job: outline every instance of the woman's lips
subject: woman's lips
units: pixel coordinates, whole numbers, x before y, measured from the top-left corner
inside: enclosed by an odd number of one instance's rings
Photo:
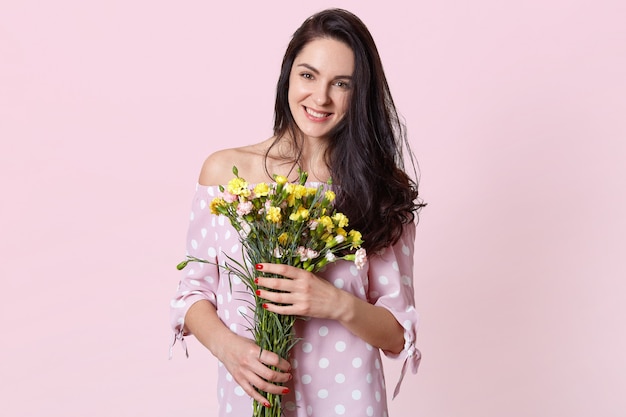
[[[305,106],[304,108],[307,115],[310,119],[315,120],[323,120],[329,117],[332,113],[320,112],[312,109]]]

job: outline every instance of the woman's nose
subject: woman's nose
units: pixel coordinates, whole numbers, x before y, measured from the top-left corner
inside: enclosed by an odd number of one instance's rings
[[[325,86],[320,86],[320,87],[316,89],[314,99],[315,103],[319,105],[324,105],[329,103],[330,99],[328,88]]]

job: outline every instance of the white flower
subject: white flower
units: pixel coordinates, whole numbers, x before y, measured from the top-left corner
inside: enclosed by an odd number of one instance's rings
[[[241,227],[240,234],[243,238],[246,238],[250,232],[251,230],[251,228],[250,224],[245,221],[241,221],[240,223]]]
[[[333,262],[336,260],[336,256],[331,252],[330,251],[326,253],[325,257],[327,261],[332,263]]]
[[[359,248],[355,253],[355,258],[354,262],[357,269],[362,269],[365,264],[367,261],[366,250],[363,248]]]
[[[280,258],[283,256],[283,252],[282,248],[279,247],[281,246],[276,246],[273,251],[273,256],[276,258]]]

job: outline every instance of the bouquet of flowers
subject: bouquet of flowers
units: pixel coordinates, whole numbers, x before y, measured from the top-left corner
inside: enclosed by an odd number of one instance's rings
[[[290,349],[298,342],[293,330],[296,317],[269,312],[262,306],[266,301],[255,294],[258,287],[254,280],[258,273],[253,266],[258,263],[277,263],[291,265],[312,272],[319,271],[328,264],[341,259],[354,262],[357,268],[362,268],[366,261],[366,253],[362,246],[362,234],[356,230],[347,230],[349,220],[344,214],[336,211],[332,204],[336,195],[329,188],[330,182],[313,187],[306,186],[307,172],[300,171],[298,181],[292,184],[284,176],[274,175],[274,183],[259,183],[253,186],[239,176],[237,168],[233,167],[234,177],[225,188],[220,186],[220,195],[210,202],[211,213],[225,215],[239,234],[243,252],[243,263],[227,256],[228,261],[222,267],[229,273],[238,276],[254,296],[254,317],[249,320],[254,339],[261,349],[272,351],[287,360]],[[271,403],[268,409],[254,400],[253,407],[253,417],[281,417],[280,396],[262,392]],[[209,262],[188,255],[186,260],[177,265],[181,270],[190,262]]]

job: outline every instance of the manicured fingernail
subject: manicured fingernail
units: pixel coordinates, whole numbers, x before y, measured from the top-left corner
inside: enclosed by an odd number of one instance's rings
[[[260,290],[256,290],[255,292],[257,296],[260,296],[261,295],[261,291]]]
[[[259,280],[260,279],[256,278],[254,280],[255,284],[258,284]]]
[[[269,402],[264,402],[263,405],[267,408],[269,408],[271,406]]]
[[[259,264],[256,264],[255,267],[257,270],[261,270],[263,269],[263,265]]]
[[[284,388],[282,392],[284,394],[288,394],[290,392],[289,388]]]
[[[288,380],[291,380],[293,378],[292,374],[289,374],[288,376]]]
[[[268,304],[264,304],[266,303],[262,304],[262,306],[265,310],[266,309],[268,308]]]

